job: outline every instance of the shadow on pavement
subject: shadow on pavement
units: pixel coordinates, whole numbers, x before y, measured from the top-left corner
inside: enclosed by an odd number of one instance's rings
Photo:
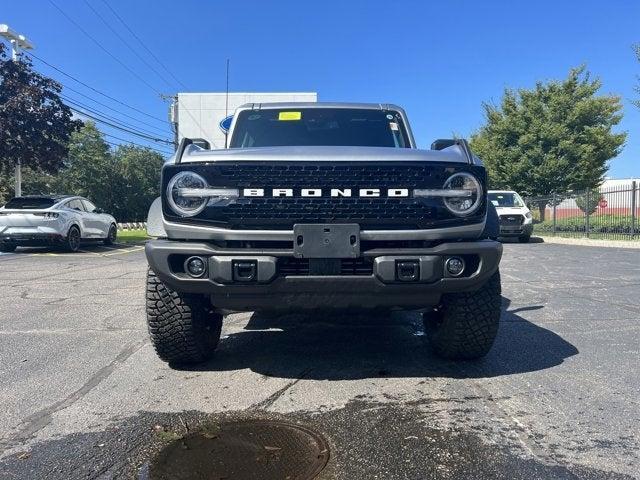
[[[295,314],[280,316],[271,316],[254,313],[244,331],[223,336],[215,356],[210,362],[194,368],[198,370],[226,371],[248,368],[257,373],[271,377],[343,380],[379,377],[433,377],[474,378],[493,377],[541,370],[561,364],[565,359],[578,353],[576,348],[552,331],[529,322],[516,313],[544,308],[540,306],[528,306],[509,312],[510,300],[503,297],[503,310],[500,329],[494,346],[488,356],[476,362],[452,362],[437,358],[428,346],[419,314],[407,312],[381,315],[324,311],[311,314]]]
[[[118,243],[107,246],[101,242],[95,241],[97,242],[91,242],[83,243],[78,251],[79,252],[70,252],[59,246],[25,247],[19,247],[9,255],[32,254],[46,254],[51,253],[58,254],[73,255],[85,253],[94,253],[101,254],[129,249],[142,244],[136,243]]]
[[[516,238],[505,238],[501,237],[499,240],[503,243],[516,244],[520,244],[520,243],[516,236]],[[544,238],[540,237],[533,236],[530,238],[528,243],[534,244],[540,243],[544,243]]]

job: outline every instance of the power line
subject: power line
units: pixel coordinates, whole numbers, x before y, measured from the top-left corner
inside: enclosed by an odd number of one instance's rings
[[[76,107],[83,108],[94,114],[102,117],[108,120],[116,123],[122,126],[129,128],[134,129],[139,132],[148,134],[152,135],[165,134],[165,132],[156,131],[152,131],[144,129],[135,125],[132,125],[112,116],[91,107],[71,97],[61,94],[60,96],[69,103],[75,105]]]
[[[137,57],[150,69],[163,81],[170,87],[172,87],[171,83],[151,65],[147,62],[145,58],[138,53],[111,25],[89,2],[88,0],[84,0],[84,2],[111,32]]]
[[[156,61],[177,83],[185,89],[188,89],[159,59],[144,43],[138,36],[133,29],[131,29],[128,25],[112,7],[106,0],[102,0],[102,1],[112,13],[120,22],[138,42]]]
[[[120,147],[124,145],[126,146],[130,145],[135,146],[141,148],[149,149],[157,153],[161,154],[165,156],[169,156],[173,154],[172,153],[158,150],[142,145],[141,145],[128,141],[125,140],[125,144],[113,142],[105,139],[103,139],[104,142],[114,147]]]
[[[156,89],[133,70],[129,67],[116,56],[113,54],[99,42],[91,35],[78,23],[65,13],[53,0],[48,1],[71,23],[77,28],[94,43],[109,56],[113,59],[154,92],[158,95],[161,93]]]
[[[141,138],[144,138],[155,142],[169,145],[173,145],[173,142],[163,139],[154,137],[131,130],[117,125],[110,122],[97,117],[91,114],[74,107],[68,105],[71,110],[77,113],[85,116],[95,121],[109,126],[118,130],[126,132]]]
[[[64,88],[73,92],[101,106],[137,122],[155,129],[159,127],[139,119],[99,101],[61,82],[57,82],[62,84]]]
[[[109,95],[104,93],[97,89],[91,86],[71,75],[63,71],[57,67],[42,59],[36,55],[28,51],[25,51],[28,55],[34,58],[51,68],[63,75],[94,92],[119,104],[130,109],[148,117],[157,121],[169,124],[166,120],[164,120],[149,114],[139,109],[117,99]]]
[[[170,155],[174,153],[166,150],[162,150],[149,146],[137,143],[130,140],[126,139],[113,135],[103,132],[101,132],[104,136],[112,138],[126,143],[132,145],[142,148],[149,149],[156,152],[164,154]],[[117,144],[106,140],[104,141],[115,146],[119,146],[122,144]]]

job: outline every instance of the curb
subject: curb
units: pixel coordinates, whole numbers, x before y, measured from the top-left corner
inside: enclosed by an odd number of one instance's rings
[[[612,248],[640,249],[640,241],[614,240],[598,240],[583,238],[571,238],[535,235],[534,236],[542,239],[544,243],[553,244],[558,244],[571,245]]]

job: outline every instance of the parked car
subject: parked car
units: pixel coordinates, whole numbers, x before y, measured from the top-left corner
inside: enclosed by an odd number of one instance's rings
[[[91,202],[85,198],[77,196],[24,196],[11,199],[0,211],[0,252],[12,252],[19,246],[62,246],[72,252],[78,251],[82,241],[102,241],[107,245],[114,243],[117,236],[117,228],[115,218],[99,209]]]
[[[488,194],[489,201],[492,202],[496,209],[499,217],[500,233],[500,237],[517,237],[520,242],[525,243],[529,242],[531,236],[533,231],[533,218],[530,211],[518,193],[514,191],[489,191]]]
[[[496,338],[501,312],[500,262],[503,245],[487,238],[498,236],[498,219],[487,197],[485,168],[463,139],[437,139],[428,151],[417,149],[406,114],[399,106],[380,104],[293,103],[247,104],[236,110],[229,135],[229,149],[211,150],[206,140],[183,138],[173,158],[162,169],[162,198],[151,207],[147,225],[158,227],[148,232],[159,238],[146,243],[148,265],[146,307],[150,338],[160,358],[173,365],[206,361],[217,345],[225,312],[325,308],[401,309],[422,311],[426,336],[437,354],[449,359],[474,360],[487,354]]]

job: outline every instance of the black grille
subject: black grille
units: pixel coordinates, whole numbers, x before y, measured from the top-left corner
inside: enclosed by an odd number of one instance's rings
[[[339,274],[345,276],[369,276],[373,274],[373,262],[371,258],[365,258],[364,257],[349,259],[340,259],[340,270]],[[280,276],[306,276],[310,275],[310,259],[287,257],[283,257],[278,259],[278,272]]]
[[[278,271],[281,276],[299,276],[303,275],[305,276],[309,275],[309,259],[288,257],[278,258]]]
[[[371,258],[355,258],[353,259],[342,259],[341,266],[341,275],[364,275],[368,276],[373,274],[373,262]]]
[[[372,164],[368,163],[360,164],[300,164],[276,164],[235,164],[231,166],[218,166],[220,176],[224,177],[233,185],[241,187],[267,186],[278,187],[293,187],[342,186],[346,188],[367,187],[374,187],[387,188],[396,187],[415,188],[425,184],[432,177],[440,188],[449,175],[442,169],[437,169],[429,165],[406,165]]]
[[[522,215],[500,215],[500,225],[503,226],[517,226],[521,225],[524,221],[524,216]]]
[[[465,218],[456,217],[449,212],[439,198],[386,197],[387,189],[441,188],[447,178],[458,171],[471,171],[485,184],[485,172],[482,167],[465,164],[410,162],[400,164],[387,162],[362,162],[349,164],[345,162],[290,163],[280,162],[223,162],[214,164],[167,165],[163,172],[163,189],[177,170],[191,170],[203,176],[211,186],[226,187],[264,189],[265,197],[244,197],[233,203],[222,206],[209,206],[194,218],[182,218],[175,215],[164,200],[163,205],[166,218],[185,223],[207,224],[238,229],[292,229],[295,223],[358,223],[364,228],[409,229],[468,224],[480,222],[485,212],[485,204],[473,216]],[[273,188],[289,188],[295,190],[292,197],[273,197],[269,194]],[[381,193],[381,197],[358,197],[359,188],[378,188]],[[299,191],[304,188],[322,189],[322,197],[301,197]],[[352,189],[352,197],[330,197],[331,188]]]

